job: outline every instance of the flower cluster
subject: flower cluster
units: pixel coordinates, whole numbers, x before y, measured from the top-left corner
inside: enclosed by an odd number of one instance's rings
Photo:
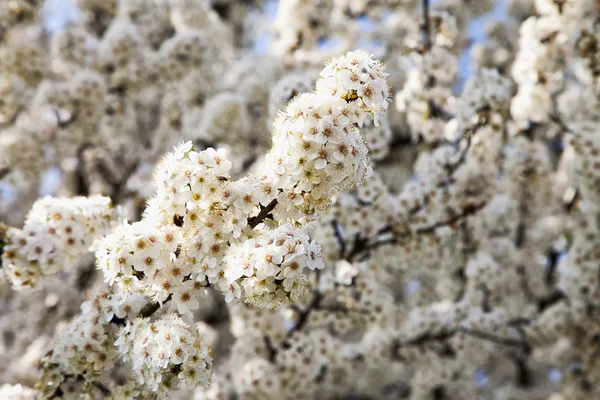
[[[60,271],[74,264],[90,251],[90,247],[105,234],[109,232],[119,215],[119,210],[113,207],[109,198],[103,197],[75,198],[69,199],[45,197],[35,203],[28,215],[23,229],[13,228],[8,229],[6,239],[7,243],[2,256],[2,265],[15,288],[32,287],[40,278],[54,276]]]
[[[443,47],[436,46],[424,54],[410,54],[407,61],[414,65],[409,69],[407,79],[402,90],[396,93],[396,107],[405,117],[415,141],[421,139],[428,143],[435,143],[442,138],[445,124],[454,110],[454,99],[450,86],[457,74],[454,61],[456,57]]]
[[[101,292],[94,299],[84,302],[81,306],[82,313],[69,323],[60,333],[53,348],[42,360],[44,366],[43,375],[38,384],[39,389],[46,395],[51,395],[64,383],[69,386],[69,382],[65,382],[67,377],[79,376],[89,380],[102,377],[116,362],[118,355],[114,345],[114,330],[109,329],[108,325],[115,314],[124,316],[128,314],[118,307],[119,299],[115,295],[108,292]],[[124,309],[131,310],[131,306],[125,306]]]
[[[284,76],[271,87],[269,99],[269,127],[272,123],[272,121],[276,119],[278,111],[285,109],[286,105],[299,94],[310,92],[315,81],[318,77],[318,72],[314,72],[299,73],[290,73]]]
[[[51,128],[49,136],[63,144],[55,149],[55,157],[60,159],[76,154],[84,142],[90,143],[95,141],[103,116],[102,107],[105,103],[106,89],[101,75],[93,71],[84,69],[70,76],[69,81],[58,83],[47,81],[39,86],[32,103],[32,108],[44,118],[38,117],[40,124],[44,123]],[[42,140],[48,140],[48,137],[41,137]]]
[[[211,149],[199,153],[192,150],[191,143],[180,146],[161,163],[154,178],[159,192],[149,201],[144,220],[131,224],[126,222],[102,240],[96,253],[98,264],[109,282],[116,282],[121,289],[127,292],[140,291],[161,303],[171,296],[178,306],[181,313],[198,308],[197,296],[203,295],[207,275],[212,276],[210,271],[215,271],[230,238],[240,237],[242,220],[246,225],[248,216],[233,208],[229,210],[225,207],[231,194],[227,173],[231,165],[224,152]]]
[[[484,113],[494,112],[498,111],[502,112],[506,107],[510,99],[511,82],[507,79],[498,74],[496,70],[483,69],[467,81],[462,95],[456,108],[456,131],[461,134],[467,130],[477,126],[481,122],[479,116]]]
[[[263,301],[255,304],[267,305],[276,293],[279,301],[289,294],[295,299],[300,295],[303,280],[302,269],[307,265],[312,269],[318,267],[321,256],[318,246],[308,241],[308,236],[296,228],[283,225],[275,229],[264,228],[254,232],[249,224],[260,209],[259,204],[268,205],[269,193],[263,193],[264,186],[251,187],[249,177],[232,183],[227,174],[231,165],[223,151],[210,149],[197,153],[189,143],[181,145],[160,164],[155,176],[158,193],[150,200],[143,220],[132,224],[125,222],[102,240],[97,251],[98,264],[109,282],[115,282],[126,292],[139,291],[159,302],[172,298],[181,313],[200,307],[197,298],[204,295],[205,287],[216,283],[229,300],[240,297],[241,293],[237,280],[244,274],[247,278],[242,283],[246,293],[257,292],[256,296],[244,295],[245,302],[259,296]],[[274,245],[273,253],[252,260],[248,258],[259,247],[267,248]],[[236,274],[240,267],[242,274]]]
[[[24,38],[14,42],[9,46],[3,46],[0,50],[0,71],[3,75],[19,77],[29,87],[34,87],[40,83],[44,77],[46,70],[45,66],[47,62],[47,56],[42,47],[33,42],[25,42]]]
[[[312,270],[324,268],[319,246],[309,240],[307,235],[291,225],[281,225],[275,229],[262,232],[256,238],[247,240],[240,244],[230,247],[223,260],[225,266],[224,280],[218,283],[226,293],[226,301],[230,301],[234,298],[243,298],[244,302],[256,308],[263,308],[267,305],[272,308],[276,308],[282,303],[290,302],[294,303],[301,299],[308,287],[308,279],[302,270],[307,267]]]
[[[125,360],[133,362],[133,370],[138,384],[146,385],[154,391],[168,392],[176,389],[181,386],[207,386],[210,382],[212,366],[212,350],[202,342],[197,331],[179,317],[175,315],[168,315],[156,321],[150,323],[147,319],[139,318],[132,321],[119,331],[116,343],[119,352]]]
[[[0,0],[0,220],[17,227],[41,192],[65,196],[102,194],[126,210],[127,221],[85,236],[76,256],[60,239],[32,231],[31,222],[0,235],[4,269],[42,268],[35,247],[20,255],[31,241],[53,244],[55,251],[40,247],[46,270],[63,265],[62,255],[78,268],[64,268],[59,279],[40,280],[33,290],[12,291],[9,282],[0,282],[0,381],[28,385],[41,375],[36,393],[19,386],[0,387],[0,396],[91,399],[290,399],[305,398],[561,400],[600,398],[598,351],[600,236],[600,141],[597,134],[600,117],[600,33],[596,0],[508,0],[489,14],[497,0],[287,0],[279,2],[273,22],[270,0],[75,0],[79,17],[66,27],[42,26],[37,14],[43,0]],[[382,65],[362,51],[336,56],[356,47],[367,48],[388,65],[390,89]],[[396,93],[397,108],[383,117],[389,93]],[[96,266],[85,251],[97,233]],[[320,77],[315,69],[334,56]],[[472,35],[485,25],[485,35]]]
[[[322,267],[320,249],[298,229],[285,224],[273,229],[262,224],[261,230],[252,230],[272,212],[272,219],[283,222],[289,219],[300,221],[326,206],[337,191],[352,186],[365,177],[369,169],[366,157],[367,150],[355,123],[361,124],[371,115],[376,119],[387,107],[387,88],[382,67],[365,53],[358,52],[331,61],[323,72],[315,93],[304,95],[292,103],[276,125],[273,147],[259,173],[236,181],[231,181],[228,172],[232,166],[224,150],[209,149],[199,152],[194,150],[191,142],[181,144],[159,164],[155,176],[156,194],[150,199],[142,221],[131,224],[125,223],[103,239],[97,252],[98,264],[109,282],[115,282],[125,291],[139,291],[160,302],[173,298],[180,312],[197,309],[197,298],[208,284],[217,284],[229,300],[240,297],[255,306],[276,306],[286,298],[296,301],[303,293],[307,282],[301,270],[306,266],[312,269]],[[273,170],[269,167],[274,161],[277,165]],[[245,291],[242,297],[240,283]]]
[[[389,94],[383,66],[365,52],[352,52],[332,60],[325,68],[316,84],[315,92],[296,97],[276,121],[273,134],[273,146],[260,170],[263,175],[262,181],[270,185],[275,184],[282,189],[283,200],[280,204],[282,211],[296,219],[313,214],[316,210],[324,210],[329,204],[332,196],[342,190],[350,189],[367,178],[371,170],[367,157],[367,147],[355,124],[361,125],[372,116],[376,127],[381,115],[387,108]]]

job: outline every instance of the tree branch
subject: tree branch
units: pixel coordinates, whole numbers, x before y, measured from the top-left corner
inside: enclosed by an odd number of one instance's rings
[[[428,332],[405,342],[398,341],[394,346],[393,353],[394,357],[399,359],[403,358],[398,353],[399,350],[404,347],[412,347],[425,345],[428,343],[443,343],[460,333],[485,341],[500,345],[506,347],[519,349],[523,351],[525,355],[531,354],[531,346],[527,341],[520,339],[508,338],[497,336],[493,334],[485,332],[461,327],[458,328],[436,334],[432,334]]]
[[[248,220],[248,223],[251,228],[254,228],[266,219],[270,214],[276,206],[278,203],[277,199],[273,199],[266,207],[262,206],[261,205],[261,210],[257,216],[253,217]]]
[[[485,332],[463,328],[459,328],[458,332],[460,332],[470,336],[497,344],[509,347],[515,347],[523,350],[528,355],[531,351],[531,346],[525,341],[520,339],[508,338],[501,337]]]
[[[297,323],[287,333],[286,337],[289,338],[297,331],[301,330],[305,326],[308,321],[308,317],[313,310],[318,308],[320,304],[323,299],[323,295],[319,292],[315,291],[313,298],[307,307],[303,310],[298,309],[297,311],[299,315]]]
[[[111,390],[102,383],[97,381],[93,381],[91,384],[95,387],[100,390],[105,397],[111,395]]]
[[[423,20],[420,27],[421,33],[421,43],[423,51],[426,51],[430,49],[432,44],[431,41],[431,33],[430,20],[429,9],[430,7],[429,0],[421,0],[421,6],[422,16]]]
[[[10,173],[11,171],[10,167],[3,165],[4,166],[0,166],[0,180],[2,179]]]
[[[147,318],[153,315],[157,311],[161,308],[161,306],[165,304],[171,300],[173,296],[169,295],[162,303],[154,302],[150,302],[145,305],[140,311],[141,312],[137,315],[142,318]],[[119,325],[125,325],[128,319],[124,318],[119,318],[114,315],[110,322]]]
[[[269,353],[269,355],[268,359],[271,363],[275,362],[278,351],[273,345],[272,341],[268,335],[265,335],[264,338],[265,344]]]
[[[437,222],[429,226],[417,229],[416,233],[420,234],[427,233],[432,233],[437,229],[441,227],[452,225],[462,219],[475,214],[486,206],[486,202],[474,205],[470,204],[464,207],[463,211],[459,214],[452,217],[447,220]]]
[[[333,228],[335,236],[340,246],[340,258],[344,258],[344,257],[346,253],[346,248],[345,243],[342,236],[341,229],[339,225],[336,220],[332,220],[331,224]]]

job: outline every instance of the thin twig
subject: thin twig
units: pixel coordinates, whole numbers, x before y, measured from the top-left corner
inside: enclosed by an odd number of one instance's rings
[[[97,381],[93,381],[92,384],[95,387],[101,391],[104,396],[110,396],[111,394],[111,390],[102,383]]]
[[[299,310],[299,314],[297,323],[295,324],[293,328],[288,331],[286,336],[289,338],[297,331],[301,330],[305,326],[308,321],[308,318],[310,314],[314,309],[318,308],[320,304],[323,299],[323,295],[319,292],[315,292],[313,298],[307,307],[303,310]]]
[[[422,0],[421,4],[423,20],[421,26],[421,35],[422,47],[424,51],[430,50],[431,46],[431,32],[429,11],[430,5],[428,0]]]
[[[567,212],[571,212],[579,202],[581,198],[581,194],[579,189],[575,189],[574,193],[573,194],[570,199],[566,201],[563,205],[564,210]]]
[[[474,205],[471,204],[466,206],[461,214],[456,215],[448,220],[440,221],[426,227],[418,228],[415,232],[419,234],[430,233],[441,227],[452,225],[457,222],[466,217],[471,216],[475,214],[486,206],[486,202]]]
[[[261,210],[257,216],[253,217],[248,220],[248,223],[251,228],[254,228],[266,219],[276,206],[278,203],[277,199],[273,199],[266,207],[262,206],[261,205]]]
[[[369,244],[367,240],[357,235],[352,249],[346,258],[350,262],[360,259],[360,256],[381,246],[398,244],[402,238],[409,237],[410,233],[406,235],[396,236],[374,242]],[[439,228],[447,226],[451,226],[465,218],[473,215],[485,207],[487,203],[485,202],[475,205],[468,205],[464,208],[462,213],[454,216],[446,220],[440,221],[427,226],[416,229],[413,233],[417,235],[422,234],[432,234]]]
[[[531,351],[531,347],[526,341],[518,339],[501,337],[485,332],[463,328],[458,331],[472,337],[491,342],[501,345],[509,347],[515,347],[524,350],[528,355]]]
[[[101,382],[97,381],[89,381],[89,384],[101,391],[104,397],[107,397],[111,395],[111,390],[105,385]],[[63,376],[65,381],[70,378],[73,378],[77,382],[82,382],[86,381],[85,375],[79,374],[74,375],[72,374],[67,374]],[[52,394],[48,398],[52,399],[58,397],[62,398],[63,394],[62,390],[59,385]]]
[[[168,302],[173,298],[170,294],[162,303],[162,304],[157,302],[152,302],[145,305],[142,309],[139,314],[140,317],[146,318],[152,316],[156,311],[160,309],[162,305]]]
[[[145,305],[140,311],[138,315],[139,317],[146,318],[150,317],[164,305],[172,299],[172,297],[170,294],[162,303],[154,302],[150,302]],[[118,318],[115,314],[110,322],[115,324],[124,326],[127,322],[127,318]]]
[[[571,129],[569,127],[557,113],[555,113],[551,115],[551,120],[557,124],[563,131],[565,133],[572,133]]]
[[[456,335],[460,333],[482,340],[490,342],[507,347],[517,348],[522,350],[528,355],[531,351],[531,347],[527,341],[520,339],[508,338],[497,336],[493,334],[481,331],[459,327],[459,328],[437,334],[426,333],[408,341],[404,342],[398,342],[395,347],[395,352],[404,347],[412,347],[424,345],[428,343],[443,342],[452,338]]]
[[[339,244],[340,248],[340,258],[344,258],[346,251],[345,241],[343,239],[340,226],[336,220],[334,220],[331,222],[334,232],[335,236]]]
[[[264,335],[264,341],[266,346],[269,353],[269,357],[268,358],[271,363],[275,362],[278,351],[273,345],[272,341],[268,335]]]

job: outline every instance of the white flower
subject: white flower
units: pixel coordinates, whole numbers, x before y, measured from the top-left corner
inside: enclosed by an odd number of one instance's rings
[[[226,286],[225,293],[225,299],[227,303],[231,302],[234,298],[239,298],[241,295],[241,291],[240,287],[236,282],[232,282]]]
[[[199,305],[197,298],[200,292],[199,288],[196,286],[200,283],[189,280],[176,286],[175,292],[173,296],[173,300],[177,306],[178,313],[182,314],[198,309]]]
[[[308,260],[308,266],[310,270],[319,269],[324,269],[324,264],[323,257],[321,252],[321,248],[313,240],[308,246],[307,250]]]
[[[207,346],[201,343],[198,330],[188,325],[179,317],[175,315],[167,315],[153,322],[146,319],[139,318],[131,322],[118,332],[119,338],[115,344],[124,358],[132,361],[138,384],[147,386],[153,391],[161,391],[166,392],[182,384],[191,385],[192,387],[209,385],[212,366],[212,361]],[[161,385],[164,377],[172,377],[171,372],[175,365],[182,371],[196,370],[197,374],[186,374],[188,378],[194,375],[195,379],[184,379],[185,374],[177,374],[170,383],[169,387]],[[133,346],[126,345],[133,342]],[[203,368],[197,368],[201,364]]]
[[[174,148],[173,153],[175,159],[180,160],[181,160],[188,155],[187,154],[193,149],[193,144],[191,141],[187,141],[179,144]]]

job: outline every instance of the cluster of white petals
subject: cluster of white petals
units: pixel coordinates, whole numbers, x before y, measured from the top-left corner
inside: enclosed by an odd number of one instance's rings
[[[109,292],[100,292],[91,300],[84,302],[81,306],[81,313],[61,330],[52,349],[42,360],[44,366],[42,379],[38,382],[38,386],[45,396],[51,397],[58,390],[73,383],[68,381],[69,377],[80,376],[90,380],[102,378],[107,370],[111,368],[117,360],[118,354],[114,344],[115,339],[114,330],[110,326],[111,319],[118,315],[125,317],[128,311],[133,315],[140,310],[139,299],[137,304],[128,304],[117,296]]]
[[[69,0],[0,0],[0,399],[218,400],[375,399],[587,400],[600,398],[600,22],[599,0]]]
[[[119,216],[119,210],[113,207],[109,198],[103,197],[54,198],[46,197],[35,203],[28,215],[23,228],[9,228],[6,233],[6,244],[2,258],[2,264],[5,268],[6,273],[15,288],[32,287],[43,277],[52,277],[62,270],[76,263],[89,252],[96,241],[111,230]]]
[[[210,382],[212,370],[212,353],[209,347],[202,343],[197,330],[192,327],[176,315],[168,315],[151,323],[147,319],[139,318],[129,322],[119,331],[116,345],[123,358],[132,362],[134,374],[138,384],[146,385],[153,391],[171,392],[182,386],[196,387],[201,386],[207,386]]]
[[[226,301],[230,302],[234,298],[243,298],[244,302],[255,308],[275,308],[284,303],[294,303],[301,299],[308,289],[308,277],[302,272],[306,266],[311,270],[324,268],[320,247],[314,241],[309,243],[309,237],[299,229],[290,225],[280,225],[279,227],[259,233],[256,237],[230,247],[223,260],[225,270],[223,279],[219,281],[219,285],[226,294]]]
[[[233,182],[228,173],[232,166],[224,149],[196,152],[191,142],[179,144],[158,166],[154,178],[156,193],[149,201],[142,221],[122,224],[103,239],[96,254],[98,267],[102,269],[108,282],[113,283],[126,292],[140,292],[161,303],[173,299],[180,313],[199,308],[197,298],[203,295],[206,286],[217,284],[229,301],[233,298],[240,298],[256,307],[274,307],[287,299],[298,300],[305,291],[307,280],[301,271],[307,266],[311,269],[322,268],[320,248],[300,229],[286,224],[288,220],[302,222],[327,206],[333,195],[362,181],[370,171],[364,140],[356,126],[373,117],[377,127],[377,117],[387,109],[388,93],[383,66],[366,53],[357,52],[332,60],[322,73],[315,92],[295,98],[276,123],[273,138],[273,147],[257,174]],[[281,225],[273,227],[262,224],[259,230],[252,229],[269,215]]]
[[[273,137],[273,146],[260,169],[263,184],[270,185],[281,189],[282,197],[280,205],[284,213],[297,220],[313,214],[318,210],[324,210],[329,205],[331,197],[340,191],[350,189],[362,182],[369,176],[371,169],[367,155],[367,147],[356,125],[362,126],[371,117],[377,127],[379,118],[387,109],[389,94],[383,65],[364,52],[358,51],[331,60],[321,74],[314,92],[295,97],[275,122]],[[278,191],[273,191],[269,198],[274,199]]]

